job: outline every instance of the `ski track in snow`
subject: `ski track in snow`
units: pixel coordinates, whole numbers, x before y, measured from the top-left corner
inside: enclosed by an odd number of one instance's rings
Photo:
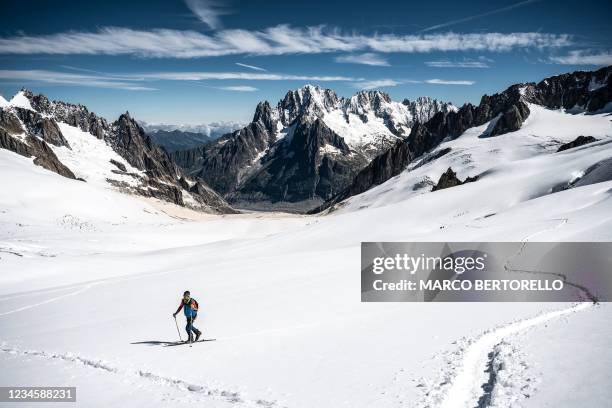
[[[52,360],[60,360],[64,362],[81,365],[93,369],[101,370],[105,372],[120,375],[127,379],[132,379],[140,384],[142,380],[148,381],[154,386],[161,386],[170,387],[184,391],[190,391],[190,396],[196,395],[201,396],[203,401],[213,399],[220,400],[246,407],[281,407],[277,401],[271,401],[260,399],[246,399],[239,392],[210,387],[191,383],[181,379],[172,377],[166,377],[149,371],[141,370],[130,370],[115,366],[105,361],[87,358],[71,353],[54,353],[36,350],[25,350],[8,346],[5,341],[0,348],[0,352],[15,355],[26,357],[37,357]]]
[[[0,316],[3,316],[19,312],[26,310],[46,304],[69,297],[77,295],[82,293],[88,290],[98,283],[89,283],[80,288],[73,292],[68,293],[60,296],[54,297],[38,303],[31,304],[12,310],[0,313]]]
[[[467,347],[462,356],[462,360],[456,374],[452,380],[448,390],[438,408],[478,407],[480,399],[483,395],[483,384],[487,383],[488,374],[485,370],[489,362],[489,356],[505,338],[562,316],[581,311],[591,307],[594,303],[584,302],[565,309],[544,313],[538,316],[518,321],[488,332],[484,334]]]
[[[560,219],[553,219],[550,221],[559,221],[559,223],[553,227],[545,228],[541,230],[528,235],[521,240],[521,242],[527,242],[534,238],[534,237],[543,233],[558,229],[560,228],[569,222],[569,218],[562,218]]]

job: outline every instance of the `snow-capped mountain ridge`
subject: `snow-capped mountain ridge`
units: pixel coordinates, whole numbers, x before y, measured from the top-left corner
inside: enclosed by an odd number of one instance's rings
[[[208,145],[186,151],[175,152],[172,157],[191,174],[202,178],[232,201],[246,207],[255,202],[315,202],[340,191],[356,171],[362,168],[375,156],[389,148],[408,134],[416,121],[427,119],[436,112],[457,110],[453,105],[428,98],[421,98],[414,102],[394,102],[387,93],[376,91],[360,91],[349,98],[339,97],[333,90],[311,85],[306,85],[295,90],[291,90],[274,106],[267,101],[260,102],[256,107],[252,122],[244,128],[227,135]],[[287,183],[299,186],[298,188],[286,187]]]
[[[413,102],[406,100],[399,102],[392,101],[388,94],[378,90],[360,91],[348,98],[340,97],[332,90],[313,85],[306,85],[298,89],[289,91],[282,100],[278,102],[276,108],[270,110],[270,115],[266,120],[271,121],[279,120],[283,127],[289,126],[298,116],[303,120],[320,118],[330,126],[334,126],[334,119],[327,116],[341,116],[348,125],[351,121],[350,115],[355,115],[366,125],[371,119],[367,116],[371,114],[376,118],[382,120],[389,133],[396,136],[406,136],[415,121],[427,120],[439,111],[451,111],[457,109],[450,103],[442,102],[429,97],[421,97]],[[372,133],[380,132],[380,129],[373,128]],[[340,136],[345,137],[340,129]]]
[[[151,197],[199,210],[213,212],[227,212],[232,210],[214,191],[200,181],[186,179],[184,173],[159,146],[155,145],[133,118],[127,112],[111,123],[89,111],[85,106],[50,100],[43,95],[36,95],[24,88],[0,109],[0,147],[27,157],[34,157],[34,163],[66,177],[94,183],[101,187],[117,189],[124,192]]]

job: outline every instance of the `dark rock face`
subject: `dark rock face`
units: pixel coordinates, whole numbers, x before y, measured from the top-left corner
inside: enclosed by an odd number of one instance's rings
[[[73,179],[77,179],[72,171],[59,160],[47,143],[43,140],[36,138],[35,136],[29,135],[26,140],[32,148],[31,156],[35,156],[34,164],[38,165],[65,177]]]
[[[316,119],[312,121],[298,121],[289,139],[263,157],[261,164],[262,168],[243,183],[238,191],[230,196],[230,201],[239,201],[255,199],[273,202],[281,201],[296,202],[314,200],[333,196],[335,187],[346,187],[356,172],[352,161],[345,158],[351,152],[343,139],[326,126],[322,120]],[[335,154],[325,154],[325,149],[333,150]]]
[[[501,114],[491,131],[490,136],[495,136],[519,130],[522,124],[527,118],[530,112],[527,104],[521,101],[517,101]]]
[[[373,186],[380,184],[400,173],[408,164],[412,159],[409,153],[408,149],[404,148],[405,144],[399,143],[390,149],[378,156],[362,170],[358,172],[353,180],[347,188],[317,208],[310,211],[310,213],[317,213],[340,201],[351,196],[359,194],[367,190]]]
[[[180,171],[165,151],[160,147],[154,144],[137,122],[129,116],[128,112],[119,117],[117,121],[112,124],[112,137],[107,138],[109,143],[117,153],[127,160],[129,164],[140,170],[145,170],[152,178],[157,178],[176,183],[180,177]]]
[[[574,140],[568,143],[564,144],[563,144],[558,148],[557,152],[559,152],[564,151],[569,149],[587,144],[592,143],[599,140],[592,136],[581,136],[583,135],[579,136]]]
[[[205,144],[197,147],[189,149],[183,150],[179,150],[169,153],[173,161],[180,167],[188,174],[193,174],[198,173],[201,169],[204,155],[207,148]]]
[[[124,164],[117,161],[113,159],[110,159],[110,162],[117,167],[120,171],[125,172],[127,172],[127,169],[125,165]]]
[[[564,108],[569,110],[574,109],[589,112],[595,112],[604,108],[606,104],[612,101],[612,65],[595,71],[578,71],[551,77],[543,80],[536,84],[530,84],[525,92],[527,99],[531,102],[551,108]]]
[[[440,190],[460,185],[463,183],[458,179],[455,172],[449,167],[445,173],[443,173],[435,186],[433,186],[432,191]]]
[[[106,142],[117,154],[125,159],[129,164],[144,173],[128,173],[125,165],[116,161],[110,161],[118,170],[111,170],[117,174],[129,175],[136,181],[135,185],[107,178],[107,182],[127,192],[154,197],[180,205],[207,211],[226,213],[235,212],[224,200],[202,182],[197,180],[187,181],[183,172],[172,160],[166,151],[152,141],[134,119],[127,113],[120,116],[118,120],[110,124],[105,120],[88,111],[84,106],[49,100],[44,95],[35,95],[24,89],[22,94],[29,100],[33,110],[12,106],[0,109],[0,127],[6,131],[1,147],[8,149],[27,156],[36,156],[35,163],[64,176],[74,178],[74,174],[61,163],[47,144],[70,147],[59,128],[56,122],[64,122]],[[25,130],[26,136],[24,140],[11,136],[22,134]],[[190,197],[189,202],[185,201],[184,197]],[[26,128],[21,128],[20,120]]]
[[[48,115],[53,117],[55,121],[67,123],[67,124],[78,128],[95,136],[99,139],[103,139],[105,134],[108,130],[108,124],[106,120],[97,116],[93,112],[89,112],[85,106],[66,103],[61,101],[51,101],[44,95],[36,95],[28,90],[22,90],[25,96],[30,102],[33,109],[42,114]]]
[[[371,163],[358,173],[349,187],[314,211],[321,211],[345,199],[363,192],[395,176],[404,170],[409,163],[440,144],[447,137],[453,139],[458,137],[469,128],[482,125],[496,118],[495,124],[487,136],[496,136],[518,130],[529,114],[528,102],[551,108],[563,108],[591,112],[598,111],[612,101],[612,66],[592,72],[584,72],[580,71],[548,78],[538,83],[519,84],[511,86],[503,92],[489,96],[484,94],[478,107],[467,103],[457,111],[436,113],[431,119],[424,123],[417,122],[412,128],[410,135],[404,140],[400,140],[390,149],[374,159]]]
[[[0,148],[6,149],[25,157],[34,157],[34,164],[35,164],[68,178],[77,179],[71,170],[61,163],[52,150],[45,141],[31,135],[26,136],[25,142],[13,137],[3,129],[0,129]]]
[[[44,117],[39,113],[26,109],[16,107],[12,109],[16,115],[26,127],[28,133],[38,136],[48,143],[58,146],[63,146],[70,147],[56,123],[51,119]]]
[[[435,191],[448,188],[453,187],[467,183],[476,181],[479,176],[469,177],[462,181],[458,179],[456,173],[449,167],[446,172],[442,174],[437,184],[433,186],[432,191]]]
[[[4,129],[7,132],[11,134],[20,134],[24,132],[20,122],[16,115],[10,110],[0,109],[0,128]]]
[[[214,189],[222,194],[226,194],[235,190],[245,169],[253,163],[257,156],[269,146],[270,136],[262,122],[254,122],[243,128],[223,137],[212,143],[190,151],[175,152],[172,157],[187,173],[202,179]]]
[[[277,122],[278,122],[268,101],[258,103],[252,122],[257,123],[258,122],[262,124],[267,131],[269,135],[273,135],[277,127]],[[274,142],[271,139],[270,142]]]

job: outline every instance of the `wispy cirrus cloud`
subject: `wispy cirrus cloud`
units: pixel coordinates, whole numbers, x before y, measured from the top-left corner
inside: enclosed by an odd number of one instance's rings
[[[485,57],[481,57],[477,59],[467,59],[455,61],[453,60],[445,60],[429,61],[425,62],[425,65],[436,68],[490,68],[490,63],[494,61]]]
[[[195,31],[164,29],[140,30],[116,27],[105,27],[92,32],[73,31],[46,35],[22,35],[0,38],[0,54],[11,55],[17,54],[98,55],[134,55],[147,58],[192,58],[234,55],[270,55],[368,52],[373,53],[427,53],[437,51],[476,51],[505,52],[518,49],[548,49],[569,46],[573,41],[571,35],[534,32],[500,33],[444,33],[407,35],[346,33],[337,28],[321,26],[300,28],[286,25],[280,25],[260,30],[225,29],[209,35]]]
[[[372,53],[361,53],[363,54],[344,55],[336,57],[334,60],[339,63],[348,63],[365,65],[376,66],[389,66],[388,60],[384,57],[378,54]]]
[[[352,84],[354,88],[365,90],[369,90],[387,87],[392,87],[400,85],[405,82],[391,79],[381,79],[379,80],[368,80],[356,82]]]
[[[439,29],[474,20],[500,13],[521,7],[534,3],[541,1],[542,0],[525,0],[510,5],[486,12],[477,14],[435,25],[420,30],[420,32],[424,32],[431,31]]]
[[[264,71],[262,72],[268,71],[265,69],[257,66],[236,62],[235,64],[239,66],[247,68],[258,71]]]
[[[424,81],[424,82],[429,84],[444,85],[471,85],[475,84],[475,81],[467,80],[455,80],[435,79],[429,79]]]
[[[274,81],[317,81],[321,82],[340,81],[351,81],[360,80],[360,78],[341,76],[296,75],[279,73],[262,73],[240,72],[218,72],[196,71],[186,72],[188,71],[176,71],[174,72],[159,72],[147,73],[127,74],[127,76],[135,79],[150,80],[164,80],[187,81],[214,80],[251,80]]]
[[[360,89],[367,90],[375,89],[379,88],[392,87],[407,84],[421,84],[423,83],[439,85],[471,85],[475,84],[475,81],[467,80],[456,80],[434,79],[421,80],[403,79],[376,79],[372,80],[367,80],[357,81],[352,83],[353,87]]]
[[[566,65],[588,65],[603,66],[612,65],[612,51],[574,50],[565,55],[550,57],[550,61],[554,63]]]
[[[61,85],[77,86],[118,89],[134,91],[146,91],[157,90],[155,88],[138,83],[129,78],[101,75],[77,74],[62,72],[42,70],[0,70],[0,80],[13,80],[18,81],[23,84],[28,83],[43,83]]]
[[[217,87],[217,89],[239,92],[251,92],[258,91],[259,89],[255,87],[249,86],[224,86],[222,87]]]
[[[190,10],[204,23],[211,29],[218,29],[222,27],[220,16],[224,15],[231,14],[231,10],[227,7],[225,3],[215,0],[185,0],[185,3]]]
[[[120,89],[137,91],[154,90],[158,89],[150,85],[158,81],[192,81],[219,80],[288,81],[323,82],[346,81],[359,81],[363,78],[339,76],[318,76],[296,75],[277,73],[265,73],[211,72],[186,72],[182,71],[172,72],[148,72],[121,74],[104,73],[71,66],[67,66],[67,69],[85,73],[79,73],[45,70],[0,70],[0,81],[17,81],[22,84],[31,83],[38,83]],[[250,92],[259,90],[252,86],[234,86],[216,87],[225,90],[243,92]]]

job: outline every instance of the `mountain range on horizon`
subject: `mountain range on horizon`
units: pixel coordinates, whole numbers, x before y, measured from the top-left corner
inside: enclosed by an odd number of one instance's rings
[[[593,71],[579,71],[548,78],[536,83],[516,84],[497,94],[483,96],[479,105],[466,104],[460,107],[428,97],[397,102],[381,91],[361,91],[349,98],[340,97],[332,90],[310,85],[288,92],[275,106],[266,101],[258,103],[251,123],[212,140],[206,135],[178,130],[156,130],[191,139],[179,141],[175,148],[162,148],[127,111],[111,124],[83,106],[50,100],[24,89],[10,100],[0,99],[0,147],[34,159],[34,163],[68,178],[78,179],[134,194],[152,197],[205,212],[233,212],[235,208],[300,212],[316,212],[328,209],[355,195],[363,193],[399,174],[419,160],[435,160],[449,152],[437,152],[438,157],[429,156],[443,141],[456,139],[469,129],[489,124],[482,137],[494,137],[517,131],[530,116],[530,106],[534,104],[549,109],[562,109],[568,114],[599,113],[612,109],[612,66]],[[196,148],[180,149],[186,143],[202,143]]]

